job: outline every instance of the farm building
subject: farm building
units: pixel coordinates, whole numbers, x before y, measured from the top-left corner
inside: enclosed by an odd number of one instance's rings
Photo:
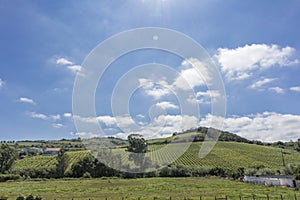
[[[58,153],[60,150],[60,148],[46,148],[44,151],[44,155],[54,155],[58,154]]]
[[[244,176],[244,177],[243,181],[246,182],[251,183],[264,185],[271,186],[281,186],[296,187],[297,185],[296,181],[293,178],[293,176],[258,176],[260,177],[252,176]]]

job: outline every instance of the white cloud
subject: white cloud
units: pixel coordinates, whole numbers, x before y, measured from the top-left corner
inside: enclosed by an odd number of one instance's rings
[[[56,64],[65,65],[73,65],[73,62],[70,61],[65,58],[59,58],[56,60]]]
[[[76,73],[82,71],[82,66],[78,65],[73,65],[66,67],[73,72]]]
[[[105,125],[110,126],[115,125],[117,121],[116,122],[116,118],[109,116],[99,116],[96,118],[98,122],[104,123]]]
[[[208,104],[212,102],[212,101],[216,101],[217,99],[217,98],[221,97],[221,95],[219,91],[215,90],[208,90],[204,92],[200,91],[199,93],[198,91],[196,95],[198,99],[198,103]]]
[[[28,112],[27,114],[29,117],[39,119],[46,120],[54,122],[60,120],[61,118],[59,114],[55,115],[47,115],[40,113],[32,112]]]
[[[116,137],[126,138],[129,134],[134,133],[138,133],[143,135],[146,139],[152,138],[170,136],[174,132],[176,132],[188,129],[192,127],[196,127],[198,123],[198,119],[194,116],[184,115],[161,115],[154,118],[152,122],[139,124],[138,122],[136,125],[130,116],[119,116],[115,117],[109,116],[85,117],[74,116],[74,118],[82,122],[87,123],[97,123],[101,122],[108,126],[115,128],[119,128],[127,133],[114,132]],[[90,131],[85,131],[89,133],[80,134],[82,138],[85,135],[89,136]],[[133,126],[134,123],[136,126]],[[110,131],[110,135],[112,134]]]
[[[20,97],[18,101],[19,102],[27,103],[35,105],[36,104],[32,99],[25,97]]]
[[[65,113],[62,115],[66,118],[68,118],[72,117],[72,113]]]
[[[299,138],[300,132],[300,115],[283,114],[272,112],[266,112],[257,114],[245,116],[235,116],[224,119],[224,130],[229,131],[251,140],[260,140],[268,142],[282,141],[286,141],[295,140]],[[200,122],[200,126],[209,126],[213,117],[216,117],[209,114],[204,118]]]
[[[53,123],[52,125],[53,127],[59,129],[57,128],[62,128],[63,126],[63,124],[59,123]]]
[[[130,125],[134,124],[134,122],[130,116],[120,116],[114,117],[106,115],[102,116],[94,117],[84,117],[76,116],[75,114],[74,119],[75,119],[80,121],[84,123],[102,123],[107,126],[117,126],[117,125],[122,127],[126,126],[130,126]]]
[[[32,112],[29,112],[28,115],[32,118],[34,118],[46,120],[48,117],[44,114]]]
[[[171,93],[170,87],[167,82],[163,81],[163,80],[155,82],[154,80],[141,78],[141,79],[137,80],[139,81],[139,87],[143,88],[145,91],[146,95],[151,96],[156,99],[159,99],[163,97],[164,96],[170,95]]]
[[[273,91],[279,94],[283,94],[284,93],[284,89],[280,87],[270,87],[269,90]]]
[[[155,104],[156,106],[161,108],[165,110],[168,109],[176,109],[180,108],[176,105],[170,102],[164,101],[160,102],[159,102]]]
[[[300,86],[293,86],[295,87],[290,87],[290,89],[291,91],[300,92]]]
[[[209,84],[207,85],[211,84],[212,75],[210,73],[209,69],[204,62],[202,62],[195,58],[191,58],[184,60],[182,63],[182,67],[186,68],[182,70],[181,70],[178,77],[174,80],[173,86],[181,89],[188,90],[195,87],[204,85]]]
[[[220,65],[222,70],[225,74],[228,80],[240,80],[248,78],[252,75],[254,71],[261,68],[266,69],[276,65],[281,66],[287,66],[295,64],[300,62],[297,60],[291,60],[291,56],[294,54],[295,50],[294,48],[288,46],[283,48],[281,48],[277,45],[255,44],[250,45],[246,45],[235,49],[221,48],[218,49],[218,53],[214,56]]]
[[[93,133],[91,132],[78,132],[74,133],[70,133],[73,135],[83,138],[91,138],[96,137],[100,137],[103,135]]]
[[[0,89],[4,86],[5,82],[0,78]]]
[[[250,86],[250,88],[255,89],[262,87],[262,86],[271,82],[277,79],[271,78],[264,78],[264,79],[257,81]]]
[[[62,119],[61,118],[59,114],[55,115],[50,115],[49,114],[48,119],[55,121]]]

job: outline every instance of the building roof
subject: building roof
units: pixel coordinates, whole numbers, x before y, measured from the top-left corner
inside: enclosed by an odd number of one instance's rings
[[[60,148],[46,148],[44,151],[44,152],[55,151],[60,151]]]

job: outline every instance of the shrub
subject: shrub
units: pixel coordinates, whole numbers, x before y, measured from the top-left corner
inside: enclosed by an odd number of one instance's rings
[[[26,197],[25,200],[35,200],[34,196],[32,195],[30,195]]]
[[[19,196],[15,199],[18,200],[25,200],[25,197],[23,196]]]
[[[21,178],[20,175],[12,174],[0,174],[0,182],[4,182],[10,180],[17,180]]]
[[[249,168],[245,170],[245,175],[250,176],[255,176],[258,170],[255,168]]]
[[[85,172],[82,177],[85,178],[91,178],[92,177],[90,173],[89,172]]]
[[[197,168],[192,168],[192,176],[197,177],[201,177],[208,176],[211,169],[212,168],[206,167],[195,167]]]
[[[262,168],[258,170],[256,174],[258,176],[266,176],[275,175],[275,171],[271,170],[273,169],[266,168]]]

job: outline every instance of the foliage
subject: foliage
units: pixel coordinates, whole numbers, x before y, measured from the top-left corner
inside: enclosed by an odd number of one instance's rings
[[[64,150],[60,150],[58,154],[56,159],[57,159],[56,169],[57,175],[60,178],[64,177],[66,169],[67,169],[69,162],[69,157]]]
[[[39,196],[34,197],[33,195],[29,195],[26,197],[21,195],[17,197],[16,200],[41,200],[43,199]]]
[[[95,159],[90,155],[91,156],[87,156],[80,160],[72,166],[72,177],[83,177],[85,173],[92,173],[94,165]]]
[[[20,175],[12,174],[0,174],[0,182],[4,182],[10,180],[17,180],[21,178]]]
[[[17,157],[16,152],[14,148],[9,146],[8,144],[2,144],[0,147],[0,173],[3,173],[9,170],[13,164]]]
[[[130,134],[128,137],[129,147],[128,145],[128,150],[129,152],[138,153],[146,153],[147,149],[147,145],[146,140],[141,136],[143,135],[137,134]]]

